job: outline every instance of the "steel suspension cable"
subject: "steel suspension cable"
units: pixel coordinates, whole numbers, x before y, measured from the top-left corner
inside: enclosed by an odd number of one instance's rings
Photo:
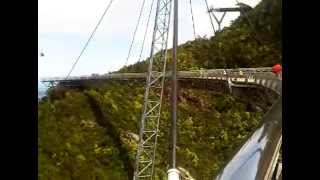
[[[209,16],[212,27],[212,28],[214,32],[215,34],[216,32],[216,31],[214,27],[211,15],[209,11],[209,7],[207,1],[208,0],[205,0],[206,8],[207,8],[207,12]]]
[[[78,62],[80,58],[86,49],[89,43],[92,39],[95,33],[102,21],[105,16],[105,15],[108,11],[110,8],[113,2],[113,0],[110,0],[110,1],[103,13],[94,29],[86,43],[82,49],[79,55],[72,66],[70,70],[65,79],[68,79],[70,75],[74,69]]]
[[[191,13],[193,27],[194,37],[196,40],[196,33],[195,29],[194,18],[192,6],[192,0],[189,0]]]
[[[139,56],[138,62],[140,62],[142,57],[142,55],[144,48],[145,41],[147,33],[147,32],[149,25],[151,15],[153,7],[154,1],[155,0],[152,0],[152,1],[148,17],[147,22],[146,28],[145,31],[143,40],[141,50]]]
[[[143,0],[143,2],[140,9],[140,13],[138,18],[138,22],[137,22],[133,36],[133,39],[132,39],[128,54],[125,62],[124,66],[126,66],[129,58],[130,58],[131,52],[133,46],[134,40],[135,42],[135,38],[140,22],[143,11],[144,6],[145,4],[145,0]]]

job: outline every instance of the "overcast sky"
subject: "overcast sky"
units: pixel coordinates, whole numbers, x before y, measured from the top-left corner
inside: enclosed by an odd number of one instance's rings
[[[38,0],[38,45],[39,49],[38,68],[38,78],[47,77],[66,76],[71,67],[90,35],[110,0]],[[89,75],[93,73],[103,74],[112,71],[117,70],[124,65],[128,53],[129,47],[138,18],[141,5],[143,0],[115,0],[110,8],[91,42],[71,75],[71,76],[84,75]],[[204,0],[192,0],[195,24],[195,27],[197,35],[211,37],[213,33]],[[194,39],[192,25],[189,0],[179,0],[179,44]],[[152,0],[146,0],[142,18],[128,64],[132,64],[137,61],[141,47],[147,19]],[[236,5],[236,0],[208,0],[209,6],[220,7],[232,7]],[[153,25],[154,14],[153,12],[148,31],[143,57],[149,56],[151,41],[151,29]],[[222,26],[228,26],[232,20],[239,16],[239,13],[227,13]],[[254,7],[261,0],[242,0],[240,1]],[[171,48],[172,40],[172,34],[170,31],[169,44]],[[40,52],[44,53],[45,57],[40,57]],[[217,23],[213,22],[216,28]]]

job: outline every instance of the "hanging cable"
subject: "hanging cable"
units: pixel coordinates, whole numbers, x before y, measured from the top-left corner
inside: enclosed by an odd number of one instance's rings
[[[196,33],[195,29],[194,18],[192,6],[192,2],[191,1],[193,0],[189,0],[191,13],[193,27],[194,37],[196,40]]]
[[[143,0],[143,2],[140,9],[140,13],[138,18],[138,22],[137,22],[133,36],[133,39],[132,39],[128,54],[125,62],[124,66],[126,66],[129,58],[130,58],[131,51],[133,46],[134,40],[135,42],[135,37],[139,26],[143,10],[145,2],[145,0]]]
[[[207,1],[208,0],[205,0],[206,8],[207,8],[207,12],[209,16],[212,27],[212,28],[214,32],[215,35],[216,31],[213,24],[212,18],[209,11],[209,7]]]
[[[105,15],[111,6],[113,2],[113,0],[110,0],[110,1],[106,8],[97,24],[94,29],[86,43],[80,53],[76,60],[72,66],[70,70],[65,79],[68,79],[70,75],[74,69],[78,62],[80,58],[86,49],[89,43],[93,37],[95,33],[102,21]]]
[[[220,42],[218,42],[218,56],[220,60],[223,60],[223,74],[225,77],[227,81],[228,88],[230,93],[232,93],[232,83],[230,75],[227,69],[228,68],[226,60],[227,59],[223,57],[222,59],[222,50],[221,52],[222,47],[222,43]]]
[[[141,50],[139,56],[138,62],[140,62],[142,57],[142,55],[144,48],[145,41],[147,33],[148,27],[149,27],[149,23],[153,7],[154,1],[155,0],[152,0],[151,7],[149,13],[146,27],[143,40]]]

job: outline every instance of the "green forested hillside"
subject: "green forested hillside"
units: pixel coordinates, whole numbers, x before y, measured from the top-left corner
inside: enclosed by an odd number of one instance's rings
[[[247,16],[240,17],[234,21],[230,27],[226,27],[215,36],[208,38],[199,38],[193,41],[186,42],[178,47],[178,70],[187,70],[204,68],[207,69],[222,68],[226,65],[227,68],[254,67],[264,67],[271,66],[282,61],[281,52],[281,0],[264,0],[253,9],[253,10],[247,13]],[[147,61],[141,61],[141,62],[122,68],[119,72],[145,72],[147,68]],[[168,52],[168,57],[169,65],[172,58],[171,49]]]
[[[144,88],[142,83],[121,84],[114,82],[98,89],[93,89],[81,91],[66,91],[64,97],[40,102],[39,107],[39,179],[129,179],[132,175],[135,150],[137,143],[138,121],[141,115]],[[179,92],[179,99],[178,124],[179,128],[178,155],[179,167],[186,169],[195,177],[200,175],[214,176],[235,150],[250,134],[257,126],[262,115],[265,111],[255,111],[254,105],[266,110],[272,101],[261,101],[257,104],[254,96],[249,96],[239,98],[220,92],[181,88]],[[169,118],[169,105],[168,90],[166,90],[160,128],[160,134],[157,155],[157,176],[165,177],[168,160],[168,131],[170,123]]]
[[[50,97],[39,102],[38,115],[38,152],[39,180],[126,180],[132,178],[135,151],[137,144],[138,125],[141,115],[144,91],[144,82],[113,82],[102,83],[99,88],[87,88],[79,90],[57,89],[50,92]],[[188,88],[180,84],[178,103],[178,166],[188,171],[193,178],[200,179],[212,179],[217,173],[232,156],[232,155],[257,127],[262,116],[271,104],[274,96],[268,92],[257,89],[248,90],[240,97],[231,95],[218,88],[214,91],[208,91],[204,89]],[[253,37],[251,29],[245,19],[237,19],[231,27],[226,28],[214,37],[197,39],[179,46],[179,70],[186,70],[204,68],[220,68],[224,66],[224,59],[228,67],[250,67],[269,66],[276,62],[281,62],[281,1],[273,0],[262,0],[264,1],[248,14],[255,28],[259,42]],[[156,179],[165,179],[168,162],[168,132],[170,124],[169,105],[169,88],[165,89],[162,116],[160,123],[160,135],[156,158]],[[146,60],[134,65],[122,68],[119,72],[146,72]],[[220,43],[222,55],[218,56]],[[171,52],[169,51],[169,62],[171,58]]]

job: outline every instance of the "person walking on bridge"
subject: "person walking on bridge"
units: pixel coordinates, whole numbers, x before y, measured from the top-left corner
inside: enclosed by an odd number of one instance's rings
[[[204,76],[204,68],[200,68],[200,77],[203,78]]]
[[[278,78],[282,80],[282,66],[278,63],[279,64],[275,64],[272,68],[272,72],[275,73],[275,74]]]

